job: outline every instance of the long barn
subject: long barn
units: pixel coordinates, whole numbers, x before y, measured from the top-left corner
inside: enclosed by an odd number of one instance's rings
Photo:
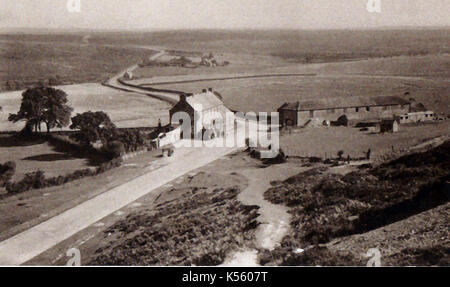
[[[303,126],[311,120],[336,121],[344,116],[349,120],[389,119],[410,112],[411,106],[410,102],[399,97],[393,96],[380,96],[376,97],[347,97],[337,98],[317,99],[300,101],[293,103],[284,103],[278,110],[280,119],[280,123],[284,126]]]

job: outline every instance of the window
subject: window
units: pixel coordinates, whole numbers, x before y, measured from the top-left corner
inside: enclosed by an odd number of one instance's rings
[[[355,112],[359,112],[359,108],[355,108]]]
[[[314,116],[314,111],[312,111],[314,110],[310,111],[310,118],[313,118]]]
[[[347,113],[347,108],[344,108],[343,111],[345,113]]]
[[[370,106],[366,107],[366,111],[370,111],[370,107],[368,107]]]

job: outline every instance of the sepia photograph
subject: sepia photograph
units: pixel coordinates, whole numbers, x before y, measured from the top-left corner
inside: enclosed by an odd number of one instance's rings
[[[0,0],[0,266],[60,267],[65,266],[116,267],[168,267],[178,274],[166,286],[236,286],[245,282],[262,286],[277,286],[276,267],[400,267],[449,267],[450,263],[450,0],[42,0]],[[307,268],[285,268],[294,275]]]

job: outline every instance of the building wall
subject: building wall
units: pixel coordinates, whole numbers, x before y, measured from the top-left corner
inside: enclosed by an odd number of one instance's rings
[[[225,122],[225,113],[223,113],[224,109],[220,106],[217,106],[209,109],[203,110],[201,116],[186,102],[180,101],[170,110],[170,120],[172,124],[179,124],[179,122],[172,120],[174,114],[178,112],[186,112],[190,116],[191,122],[191,127],[192,137],[194,134],[196,124],[195,120],[199,120],[201,119],[205,128],[210,128],[216,123],[217,125],[219,120]],[[222,116],[220,117],[216,114],[218,113]],[[201,132],[199,130],[199,135]]]
[[[434,112],[431,112],[430,111],[426,112],[409,113],[401,114],[400,117],[400,122],[401,124],[412,123],[422,122],[433,121],[434,117]]]
[[[302,126],[312,118],[317,118],[323,120],[331,121],[335,121],[343,115],[346,115],[349,120],[360,120],[379,119],[383,119],[392,118],[399,115],[409,112],[409,105],[394,105],[390,106],[375,106],[369,107],[347,108],[341,108],[324,110],[306,111],[298,111],[298,125]]]
[[[294,126],[297,126],[297,112],[294,110],[279,110],[279,118],[280,116],[279,123],[284,126],[290,124]]]
[[[157,140],[158,148],[168,146],[180,140],[181,136],[181,126],[173,130],[164,134],[166,135],[162,138]]]

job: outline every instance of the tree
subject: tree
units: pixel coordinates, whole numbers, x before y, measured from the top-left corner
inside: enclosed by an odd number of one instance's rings
[[[25,120],[27,125],[33,126],[35,131],[41,130],[41,123],[45,122],[47,126],[47,131],[49,132],[51,128],[68,126],[71,113],[73,109],[67,105],[67,94],[61,90],[43,86],[31,88],[22,93],[22,99],[21,106],[17,114],[10,114],[8,120],[14,122]]]
[[[72,118],[72,124],[70,125],[70,129],[77,129],[80,131],[71,137],[85,145],[90,145],[100,140],[103,144],[107,143],[109,139],[111,139],[115,132],[116,127],[112,122],[107,114],[101,111],[93,112],[89,111],[81,114],[78,114]]]
[[[339,150],[337,154],[339,159],[340,160],[341,160],[344,153],[343,149],[342,151],[341,149],[340,152]]]
[[[45,110],[43,113],[43,120],[46,124],[48,133],[50,129],[56,127],[61,128],[69,125],[70,121],[70,117],[73,110],[70,106],[67,105],[67,95],[64,91],[56,89],[50,88],[46,89],[50,91],[47,95],[45,105]]]

